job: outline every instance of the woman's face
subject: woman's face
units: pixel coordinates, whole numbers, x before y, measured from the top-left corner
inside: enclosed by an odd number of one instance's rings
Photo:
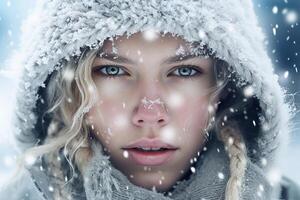
[[[128,38],[124,36],[105,41],[101,53],[94,61],[92,67],[92,76],[97,88],[98,100],[87,115],[87,120],[95,137],[101,142],[113,165],[127,176],[130,181],[136,185],[149,189],[154,188],[158,191],[167,191],[191,169],[191,159],[197,158],[205,142],[206,137],[204,131],[208,118],[209,99],[215,82],[213,70],[213,60],[209,58],[202,58],[192,55],[189,43],[180,38],[169,35],[157,35],[157,38],[149,40],[146,33],[137,33]]]

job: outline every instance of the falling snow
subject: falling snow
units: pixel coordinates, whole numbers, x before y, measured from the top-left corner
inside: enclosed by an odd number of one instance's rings
[[[51,186],[49,186],[48,189],[51,193],[52,192],[54,191],[54,188]]]
[[[277,168],[273,168],[269,170],[267,176],[268,179],[271,184],[272,185],[276,185],[281,179],[282,175],[281,171]]]
[[[128,158],[129,156],[129,155],[128,151],[124,150],[126,151],[123,151],[123,154],[124,158]]]
[[[222,172],[218,172],[218,178],[222,180],[224,179],[224,174]]]
[[[272,8],[272,12],[275,14],[279,13],[278,12],[278,8],[279,7],[275,6]]]
[[[190,169],[192,173],[195,173],[196,171],[195,167],[191,167]]]
[[[150,29],[151,30],[144,31],[143,35],[144,39],[150,42],[154,41],[155,40],[159,37],[158,32],[156,30]]]
[[[296,11],[288,11],[286,14],[285,18],[287,23],[292,24],[294,24],[298,19],[298,15]]]
[[[29,166],[34,164],[36,160],[36,157],[30,154],[29,154],[25,156],[25,163]]]
[[[252,86],[248,86],[244,88],[244,95],[247,97],[249,97],[253,95],[254,94],[254,90]]]
[[[288,78],[289,74],[289,71],[285,71],[284,73],[284,77],[285,79]]]

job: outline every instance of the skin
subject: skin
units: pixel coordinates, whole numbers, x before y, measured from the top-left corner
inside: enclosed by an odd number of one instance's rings
[[[176,56],[177,49],[182,46],[186,55],[190,53],[190,45],[186,41],[179,37],[172,36],[168,34],[164,36],[158,34],[156,39],[152,40],[147,39],[143,33],[135,33],[128,38],[124,36],[104,41],[102,52],[109,54],[113,53],[112,44],[117,51],[117,55],[127,58],[131,63],[116,59],[109,60],[103,56],[98,56],[94,61],[92,67],[92,77],[97,88],[98,100],[88,113],[87,120],[95,137],[100,141],[114,166],[126,175],[133,184],[149,189],[155,187],[157,191],[167,191],[191,169],[190,159],[197,157],[205,143],[204,129],[209,115],[208,107],[212,90],[216,83],[213,70],[213,62],[212,58],[195,57],[175,62],[165,63],[166,59]],[[179,148],[167,162],[157,166],[141,166],[132,161],[130,157],[126,157],[122,148],[141,138],[157,138]],[[159,99],[162,104],[153,104],[150,108],[143,104],[143,97],[154,101]],[[103,65],[119,65],[121,68],[110,68],[113,74],[119,70],[117,74],[109,76]],[[200,72],[197,72],[182,65],[191,65]],[[175,68],[182,67],[182,71]],[[196,73],[194,76],[188,73]]]

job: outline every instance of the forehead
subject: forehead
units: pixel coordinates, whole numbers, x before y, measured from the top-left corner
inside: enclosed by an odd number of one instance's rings
[[[173,52],[182,47],[186,51],[190,50],[191,44],[186,41],[178,36],[174,36],[169,33],[165,34],[157,33],[150,39],[146,32],[139,32],[128,36],[130,37],[124,36],[118,36],[111,38],[105,40],[103,44],[103,51],[109,52],[113,51],[113,47],[122,52],[127,52],[132,53],[129,51],[136,51],[148,53],[153,53],[153,50],[158,51],[161,53]]]

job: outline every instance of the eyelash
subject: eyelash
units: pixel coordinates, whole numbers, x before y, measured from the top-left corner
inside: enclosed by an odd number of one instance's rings
[[[122,66],[116,65],[103,65],[101,66],[95,67],[95,69],[93,69],[93,72],[100,72],[102,76],[103,75],[111,78],[115,78],[117,76],[129,74],[124,70],[122,68]],[[192,77],[202,74],[200,73],[202,73],[201,69],[199,69],[196,67],[192,65],[181,65],[173,68],[176,68],[171,70],[169,70],[174,72],[177,70],[184,69],[186,68],[192,71],[188,74],[190,75],[181,75],[178,73],[176,74],[179,74],[174,76],[185,78]],[[121,70],[124,72],[121,74],[117,74],[113,75],[109,74],[108,71],[109,67],[113,67],[118,68],[117,73],[119,73],[120,69]]]

